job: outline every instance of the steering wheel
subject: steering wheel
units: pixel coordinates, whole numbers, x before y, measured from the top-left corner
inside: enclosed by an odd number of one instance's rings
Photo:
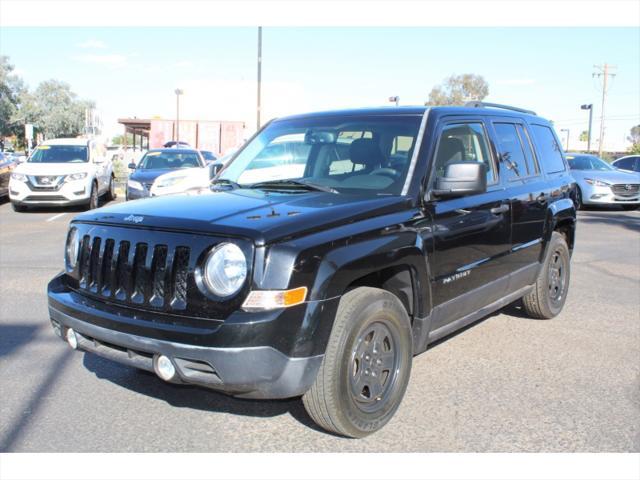
[[[400,173],[394,169],[390,168],[379,168],[372,171],[370,175],[380,175],[389,177],[395,180],[399,178],[400,177]]]

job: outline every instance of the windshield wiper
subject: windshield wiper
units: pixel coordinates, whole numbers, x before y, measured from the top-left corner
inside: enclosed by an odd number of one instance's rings
[[[269,187],[278,188],[285,188],[290,187],[297,188],[301,187],[310,190],[320,191],[330,193],[339,193],[338,191],[331,187],[301,180],[285,179],[280,180],[272,180],[254,183],[248,186],[248,188],[271,188]]]
[[[237,189],[242,187],[237,183],[228,179],[222,178],[216,178],[218,179],[214,179],[210,182],[210,186],[212,187],[216,185],[222,185],[231,187],[231,189]]]

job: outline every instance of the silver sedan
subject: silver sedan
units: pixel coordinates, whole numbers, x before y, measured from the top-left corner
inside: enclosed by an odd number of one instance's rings
[[[620,205],[625,209],[630,210],[637,209],[640,205],[640,173],[624,172],[616,169],[603,160],[593,155],[568,153],[567,157],[572,175],[578,185],[575,202],[578,209],[586,205]]]

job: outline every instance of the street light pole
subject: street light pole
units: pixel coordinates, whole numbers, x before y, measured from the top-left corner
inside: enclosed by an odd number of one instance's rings
[[[185,92],[184,91],[178,88],[175,90],[176,98],[176,142],[179,142],[179,105],[180,105],[179,101],[180,95],[181,95]]]
[[[585,110],[589,110],[589,120],[587,146],[587,152],[591,151],[590,145],[591,147],[591,138],[592,126],[592,122],[593,104],[583,104],[585,105],[581,105],[581,109]]]
[[[393,96],[389,97],[389,102],[395,102],[395,105],[396,107],[399,106],[399,96]]]

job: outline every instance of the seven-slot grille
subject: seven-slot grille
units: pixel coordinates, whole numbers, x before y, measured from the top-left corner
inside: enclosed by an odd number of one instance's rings
[[[78,265],[79,281],[79,288],[94,295],[130,305],[143,306],[168,311],[185,309],[187,305],[187,285],[189,268],[190,248],[186,246],[172,246],[165,244],[152,245],[146,242],[136,242],[124,239],[105,238],[98,236],[83,235],[81,242]]]
[[[635,196],[639,193],[640,189],[640,184],[615,184],[611,186],[611,188],[614,194],[624,197],[631,197]]]

